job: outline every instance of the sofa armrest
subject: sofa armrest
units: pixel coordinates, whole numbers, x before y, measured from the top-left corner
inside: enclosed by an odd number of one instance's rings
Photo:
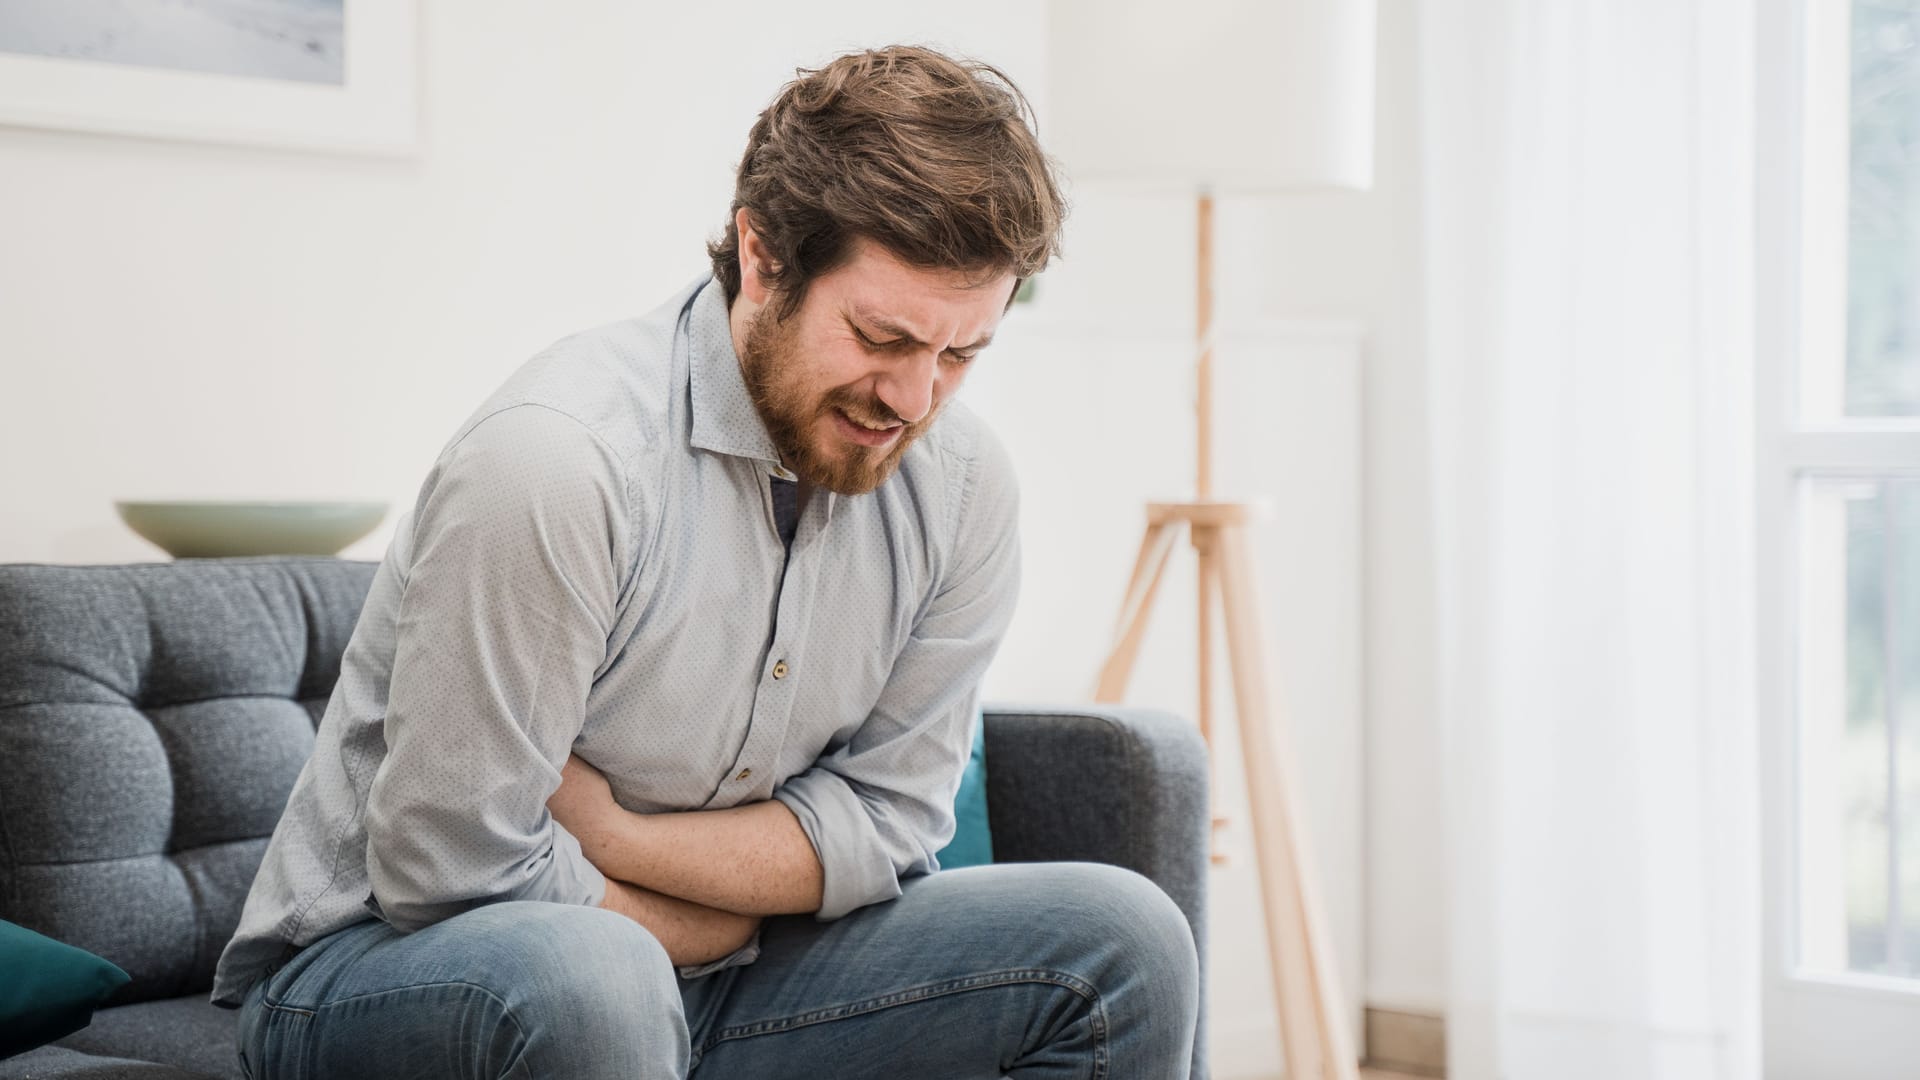
[[[983,704],[989,822],[996,862],[1049,861],[1093,861],[1129,868],[1158,883],[1187,916],[1194,933],[1201,974],[1201,1027],[1196,1033],[1193,1079],[1204,1079],[1207,959],[1206,905],[1211,825],[1207,748],[1193,723],[1165,710],[1114,705],[1036,706],[992,702]]]
[[[1156,881],[1190,914],[1200,910],[1208,861],[1209,818],[1206,747],[1192,723],[1163,710],[1109,705],[1028,707],[990,702],[984,706],[988,807],[996,861],[1096,861],[1130,868]]]

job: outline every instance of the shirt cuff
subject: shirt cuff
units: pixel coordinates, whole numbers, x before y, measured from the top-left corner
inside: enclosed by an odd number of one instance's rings
[[[695,979],[729,967],[740,966],[754,962],[760,956],[760,930],[756,929],[749,941],[729,955],[703,965],[682,966],[677,969],[682,979]]]
[[[896,898],[902,894],[897,873],[863,804],[843,777],[818,766],[790,779],[772,794],[793,812],[814,847],[822,867],[823,883],[822,904],[815,917],[820,921],[835,920],[863,906]]]

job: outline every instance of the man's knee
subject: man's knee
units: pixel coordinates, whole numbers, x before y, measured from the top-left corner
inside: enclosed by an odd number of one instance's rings
[[[1198,993],[1198,961],[1192,928],[1185,914],[1157,884],[1137,872],[1104,864],[1063,864],[1055,887],[1055,908],[1062,922],[1072,927],[1078,937],[1111,956],[1113,964],[1137,972],[1143,979],[1180,998]]]

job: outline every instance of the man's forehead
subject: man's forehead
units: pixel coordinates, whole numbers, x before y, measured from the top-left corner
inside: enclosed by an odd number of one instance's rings
[[[847,284],[857,291],[884,291],[889,293],[906,290],[963,301],[983,294],[1005,300],[1000,291],[1013,280],[1011,272],[974,269],[923,267],[907,262],[883,245],[866,237],[854,237],[851,256],[842,267]]]

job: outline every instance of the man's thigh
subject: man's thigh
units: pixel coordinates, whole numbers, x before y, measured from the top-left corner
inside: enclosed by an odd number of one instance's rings
[[[511,902],[477,908],[411,934],[401,934],[377,919],[363,922],[316,942],[254,988],[241,1012],[239,1037],[243,1066],[256,1078],[394,1075],[458,1078],[514,1075],[684,1077],[687,1057],[686,1033],[675,974],[665,952],[644,928],[610,911],[559,904]]]
[[[1197,969],[1190,929],[1172,901],[1145,879],[1129,871],[1088,863],[999,864],[942,872],[902,882],[903,896],[825,924],[801,915],[766,920],[758,961],[686,985],[695,1078],[895,1077],[1108,1076],[1184,1075],[1197,1003]]]

